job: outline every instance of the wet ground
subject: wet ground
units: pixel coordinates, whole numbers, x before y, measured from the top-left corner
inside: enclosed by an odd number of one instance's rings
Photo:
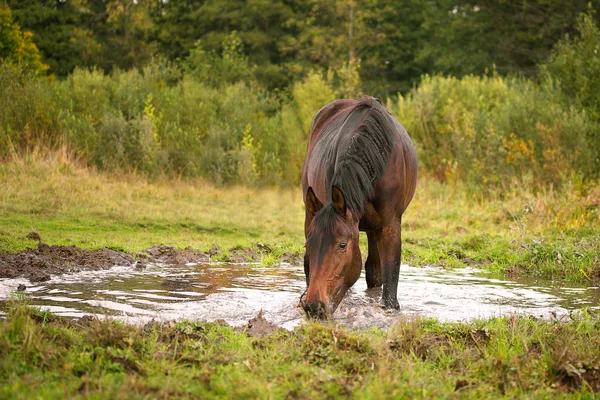
[[[184,319],[206,321],[222,320],[233,326],[244,326],[254,317],[256,324],[266,322],[256,318],[261,312],[265,320],[277,326],[290,329],[305,321],[303,311],[298,306],[299,297],[306,287],[302,267],[286,264],[268,268],[254,264],[194,263],[167,265],[150,261],[102,270],[90,270],[53,277],[46,281],[37,283],[23,277],[0,279],[0,318],[5,300],[19,292],[26,293],[33,304],[63,316],[80,317],[88,315],[109,316],[131,323],[144,323],[153,319],[163,321]],[[401,311],[386,311],[379,307],[381,289],[367,289],[363,276],[349,292],[334,315],[334,320],[343,325],[355,328],[376,327],[388,327],[402,316],[425,316],[447,321],[464,321],[501,315],[524,314],[542,318],[568,318],[569,313],[585,307],[600,310],[600,288],[568,284],[563,281],[505,280],[470,268],[451,270],[402,266],[398,293]]]

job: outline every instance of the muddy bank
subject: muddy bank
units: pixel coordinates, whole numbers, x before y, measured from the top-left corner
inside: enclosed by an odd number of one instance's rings
[[[17,253],[0,253],[0,278],[12,278],[23,277],[35,282],[43,282],[49,280],[51,276],[88,270],[99,270],[106,269],[116,266],[135,266],[139,268],[145,268],[149,263],[172,264],[205,263],[218,260],[235,263],[260,261],[261,257],[267,250],[258,246],[258,249],[250,249],[238,248],[230,249],[225,256],[218,248],[213,248],[206,252],[189,248],[181,250],[168,246],[155,246],[140,252],[134,257],[127,253],[104,248],[99,250],[93,251],[84,250],[73,246],[50,246],[40,242],[37,248],[27,250]],[[301,257],[286,253],[281,257],[281,261],[299,265]]]
[[[84,270],[97,270],[106,269],[116,265],[129,266],[135,264],[135,259],[129,254],[104,248],[96,251],[86,251],[73,246],[50,246],[40,242],[37,248],[13,254],[5,253],[0,253],[0,278],[10,278],[23,277],[35,282],[41,282],[49,280],[52,275],[77,272]]]

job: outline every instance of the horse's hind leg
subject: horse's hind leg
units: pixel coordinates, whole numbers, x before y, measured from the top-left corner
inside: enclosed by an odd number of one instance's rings
[[[380,256],[379,254],[377,241],[376,237],[376,233],[373,231],[367,231],[368,245],[368,256],[365,265],[366,281],[369,288],[375,287],[379,287],[382,285],[381,268]]]

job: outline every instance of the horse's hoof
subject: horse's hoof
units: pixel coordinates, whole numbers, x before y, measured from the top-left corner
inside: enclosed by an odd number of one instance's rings
[[[383,308],[387,310],[399,310],[400,308],[400,306],[396,298],[392,300],[384,300],[383,303]]]

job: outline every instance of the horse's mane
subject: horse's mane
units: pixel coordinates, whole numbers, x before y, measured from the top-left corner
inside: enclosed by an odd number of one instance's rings
[[[359,99],[347,115],[359,109],[368,108],[360,122],[353,131],[348,145],[345,150],[335,158],[335,164],[333,176],[328,184],[328,204],[331,199],[331,188],[336,185],[342,192],[346,201],[346,205],[355,217],[360,218],[364,211],[365,202],[373,198],[375,182],[383,175],[392,150],[396,129],[390,115],[377,99],[368,97]],[[332,210],[327,210],[333,206],[329,204],[318,213],[322,214],[322,218],[315,218],[322,229],[330,229],[334,224]]]

